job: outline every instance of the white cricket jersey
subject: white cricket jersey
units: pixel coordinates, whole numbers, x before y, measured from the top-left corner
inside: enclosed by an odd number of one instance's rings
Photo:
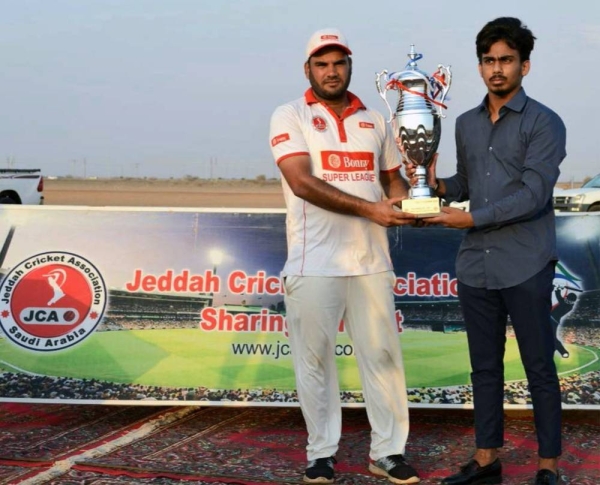
[[[379,179],[380,171],[397,171],[401,164],[401,158],[391,129],[379,112],[366,108],[358,97],[348,92],[350,105],[341,118],[325,105],[317,100],[310,88],[302,98],[278,107],[271,118],[270,135],[272,153],[277,164],[289,157],[301,155],[310,155],[312,174],[342,191],[372,202],[381,201],[384,195]],[[392,269],[386,228],[362,217],[340,214],[320,208],[294,195],[286,181],[282,176],[283,190],[287,208],[286,216],[288,256],[282,274],[308,276],[346,276],[372,274]]]

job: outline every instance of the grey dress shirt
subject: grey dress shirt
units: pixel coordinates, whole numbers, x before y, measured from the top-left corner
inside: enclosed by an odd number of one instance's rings
[[[490,119],[486,97],[480,105],[458,117],[456,122],[457,174],[445,180],[447,202],[469,200],[474,224],[466,233],[459,250],[456,265],[457,277],[464,284],[478,288],[497,289],[512,287],[529,279],[557,257],[554,211],[552,205],[552,193],[560,172],[559,166],[566,155],[566,129],[560,117],[544,105],[526,96],[523,88],[501,109],[499,118],[494,124]]]

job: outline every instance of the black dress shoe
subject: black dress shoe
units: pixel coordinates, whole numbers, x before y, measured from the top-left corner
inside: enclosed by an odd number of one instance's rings
[[[486,466],[480,466],[476,460],[471,459],[466,465],[462,466],[459,472],[442,480],[442,485],[492,485],[502,483],[502,468],[500,460],[498,459]]]
[[[535,481],[535,485],[558,485],[558,475],[552,471],[547,469],[542,469],[537,472]]]

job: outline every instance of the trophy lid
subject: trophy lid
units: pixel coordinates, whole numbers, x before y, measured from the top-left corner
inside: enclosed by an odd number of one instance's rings
[[[422,54],[416,52],[414,44],[411,44],[410,53],[406,55],[409,57],[410,61],[406,64],[405,69],[401,74],[400,79],[404,80],[411,79],[422,79],[424,76],[426,79],[429,77],[427,73],[419,69],[417,65],[417,61],[423,58]]]
[[[423,54],[415,52],[415,45],[411,43],[411,48],[410,53],[406,55],[408,56],[410,60],[408,64],[407,62],[406,68],[415,70],[417,67],[417,63],[415,62],[423,58]]]

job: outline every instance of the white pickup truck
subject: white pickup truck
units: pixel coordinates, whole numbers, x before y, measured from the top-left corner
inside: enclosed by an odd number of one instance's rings
[[[560,189],[555,189],[553,196],[553,205],[556,212],[595,212],[600,211],[600,173],[579,188],[569,189],[564,190]]]
[[[44,198],[43,194],[44,186],[44,180],[40,169],[0,169],[0,204],[25,204],[38,205],[43,204]]]

